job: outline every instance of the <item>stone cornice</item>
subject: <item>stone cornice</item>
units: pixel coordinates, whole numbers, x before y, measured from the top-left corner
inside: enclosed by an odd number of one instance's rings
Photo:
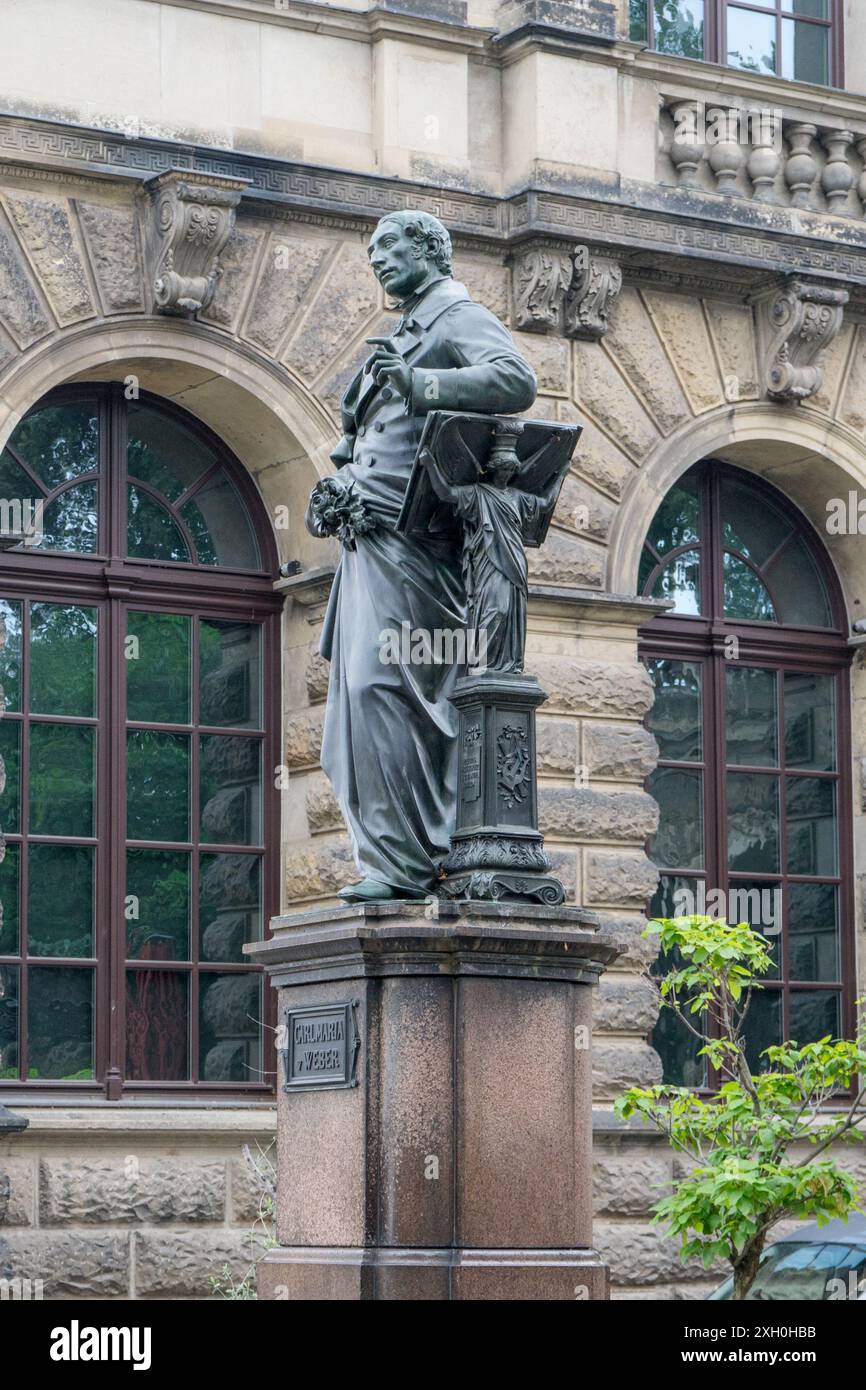
[[[866,286],[866,226],[825,214],[756,205],[703,192],[613,180],[575,179],[565,191],[531,187],[504,197],[441,187],[149,138],[129,139],[121,133],[0,114],[0,162],[30,178],[34,169],[141,183],[172,168],[211,177],[250,180],[239,215],[250,209],[352,227],[367,225],[389,210],[420,205],[438,215],[460,239],[508,250],[540,235],[564,242],[580,241],[609,254],[634,256],[646,266],[677,258],[671,273],[682,275],[687,261],[701,263],[709,278],[716,266],[720,285],[729,282],[732,265],[754,273],[817,276]]]

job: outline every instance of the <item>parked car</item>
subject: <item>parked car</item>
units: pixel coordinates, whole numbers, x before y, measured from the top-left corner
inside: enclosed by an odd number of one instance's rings
[[[866,1215],[854,1214],[848,1221],[834,1220],[822,1227],[812,1223],[768,1246],[763,1255],[758,1273],[747,1300],[783,1301],[804,1300],[866,1300]],[[733,1279],[729,1278],[709,1296],[711,1300],[731,1299]]]

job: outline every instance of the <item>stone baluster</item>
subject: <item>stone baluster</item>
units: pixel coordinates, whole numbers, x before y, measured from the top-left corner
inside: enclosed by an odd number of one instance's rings
[[[697,171],[705,155],[705,145],[702,131],[698,127],[698,111],[694,102],[684,101],[672,105],[669,109],[674,121],[674,134],[669,154],[677,172],[679,186],[695,188],[700,186]]]
[[[787,133],[790,143],[790,150],[785,167],[785,178],[792,194],[792,206],[807,209],[810,205],[810,196],[818,171],[818,165],[811,148],[813,139],[817,137],[817,126],[807,123],[794,123],[787,127]]]
[[[778,204],[781,200],[775,185],[782,164],[781,153],[781,123],[773,113],[761,112],[751,122],[751,148],[747,163],[747,171],[754,187],[754,196],[757,200],[770,204]]]
[[[731,196],[738,193],[737,183],[738,175],[746,160],[746,154],[740,139],[740,114],[738,110],[728,110],[719,124],[719,128],[711,134],[708,130],[708,161],[716,179],[718,192]]]
[[[821,184],[827,199],[829,210],[839,215],[848,215],[848,198],[855,181],[855,175],[848,161],[848,152],[854,140],[853,132],[846,130],[825,130],[822,135],[822,142],[827,153],[827,161],[822,172]]]
[[[856,138],[856,148],[857,152],[864,164],[864,168],[856,186],[856,190],[862,206],[862,211],[861,215],[866,215],[866,136]]]

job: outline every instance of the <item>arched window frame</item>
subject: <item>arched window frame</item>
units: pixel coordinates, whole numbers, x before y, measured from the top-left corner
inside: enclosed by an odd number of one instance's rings
[[[837,786],[838,874],[813,876],[838,883],[840,977],[838,982],[792,981],[789,974],[789,938],[786,914],[782,938],[783,1037],[788,1036],[788,999],[799,988],[838,990],[841,996],[840,1019],[842,1034],[853,1038],[856,1027],[856,941],[855,930],[850,666],[853,654],[848,643],[848,621],[842,590],[830,558],[806,519],[777,489],[751,473],[710,458],[688,470],[699,478],[702,615],[662,614],[643,626],[639,633],[639,657],[648,663],[655,659],[700,662],[705,673],[702,710],[703,760],[692,764],[660,761],[659,766],[700,768],[703,772],[704,868],[683,870],[683,877],[706,880],[707,885],[728,891],[726,775],[730,770],[749,771],[726,761],[725,683],[731,639],[736,639],[740,665],[832,675],[836,678],[836,771],[832,776]],[[807,545],[825,587],[831,611],[831,627],[821,628],[724,617],[724,550],[719,487],[725,477],[749,487],[791,523],[797,537]],[[779,760],[780,852],[785,840],[785,762]],[[715,1091],[721,1080],[711,1067],[700,1090]],[[650,595],[662,566],[657,566],[646,577],[642,592]],[[665,563],[681,552],[697,548],[692,542],[664,552]],[[781,859],[779,873],[766,875],[767,880],[789,881]],[[760,873],[741,873],[742,879],[760,880]],[[672,877],[679,866],[658,865]],[[784,703],[778,717],[784,732]],[[779,987],[768,976],[767,989]],[[766,775],[768,767],[751,768]]]
[[[130,1080],[124,1078],[126,975],[124,899],[125,713],[124,643],[127,610],[258,623],[262,631],[262,734],[262,804],[262,932],[279,909],[280,796],[273,771],[280,763],[280,617],[283,599],[273,591],[279,565],[275,541],[261,498],[249,474],[225,443],[197,418],[165,398],[143,390],[128,400],[122,383],[89,381],[58,387],[33,404],[25,419],[41,410],[85,400],[96,400],[99,426],[99,485],[106,490],[99,507],[99,541],[94,554],[80,554],[22,547],[0,553],[0,593],[4,598],[95,606],[100,612],[97,717],[90,722],[99,728],[95,784],[97,789],[96,832],[97,860],[95,922],[95,1081],[61,1081],[54,1079],[0,1080],[0,1094],[100,1095],[112,1101],[131,1095],[224,1097],[271,1096],[275,1085],[272,1039],[275,1010],[271,989],[262,989],[262,1078],[250,1082]],[[242,499],[256,538],[262,567],[249,569],[127,556],[127,405],[146,405],[179,423],[213,452]],[[198,1072],[199,1017],[194,994],[190,1001],[188,1049],[194,1078]],[[190,777],[192,842],[197,845],[195,821],[198,778],[194,760]],[[209,965],[199,960],[200,944],[194,942],[188,967],[197,982]],[[257,966],[221,961],[217,973],[260,972]],[[53,489],[51,497],[90,477],[89,473]],[[190,745],[196,745],[199,726],[192,714]],[[27,799],[27,768],[22,771],[21,799]],[[192,670],[191,685],[194,700],[198,670]]]

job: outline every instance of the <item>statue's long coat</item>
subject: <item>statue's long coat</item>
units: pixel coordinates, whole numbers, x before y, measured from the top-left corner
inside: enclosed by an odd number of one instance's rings
[[[451,278],[442,278],[406,306],[392,338],[413,373],[413,395],[409,403],[377,386],[367,371],[357,374],[341,402],[344,436],[332,456],[376,520],[376,529],[343,553],[326,614],[321,651],[331,664],[321,763],[332,783],[352,838],[360,872],[399,891],[432,889],[447,851],[456,813],[457,770],[456,713],[449,699],[462,669],[456,662],[394,662],[391,634],[463,631],[467,617],[459,553],[452,540],[407,538],[395,529],[427,410],[435,409],[514,413],[527,409],[535,399],[536,378],[505,327]]]

